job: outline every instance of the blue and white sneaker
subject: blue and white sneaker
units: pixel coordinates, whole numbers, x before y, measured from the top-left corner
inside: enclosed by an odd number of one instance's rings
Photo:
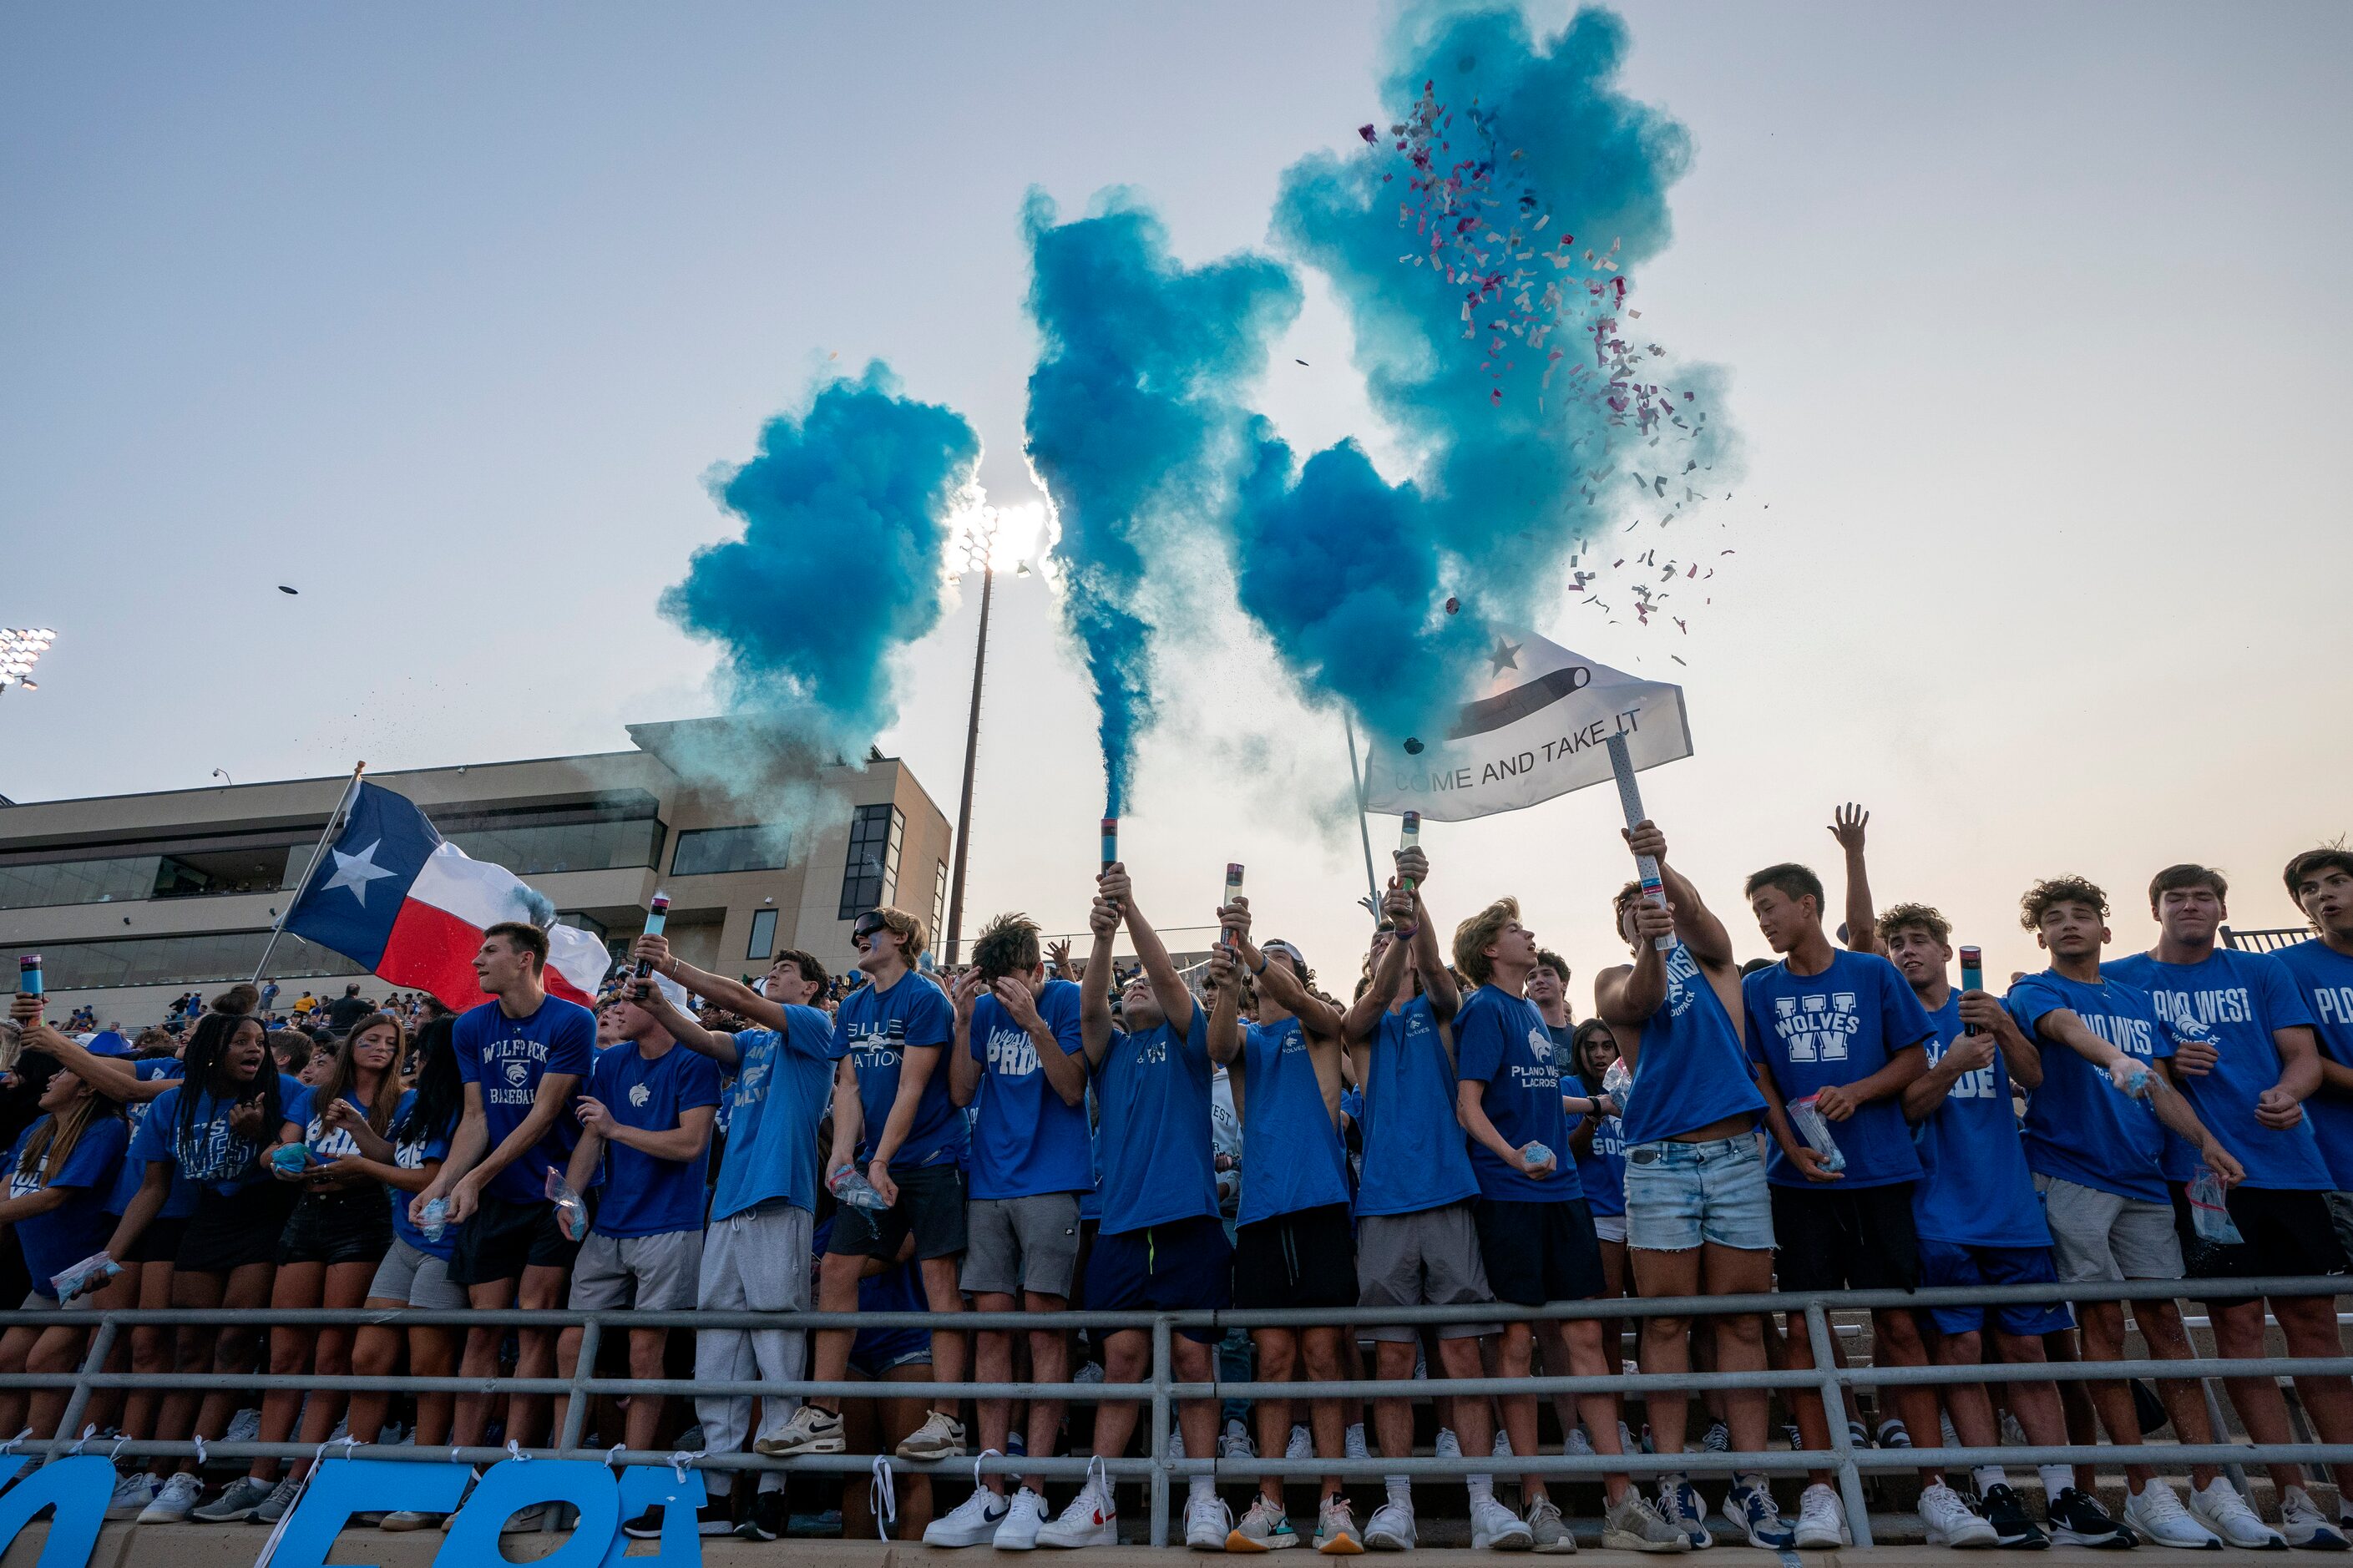
[[[1737,1477],[1725,1500],[1721,1511],[1727,1522],[1742,1532],[1751,1547],[1778,1552],[1789,1549],[1794,1543],[1794,1530],[1779,1512],[1777,1504],[1762,1477],[1751,1474]]]
[[[1704,1501],[1683,1474],[1669,1474],[1662,1477],[1657,1509],[1659,1516],[1683,1536],[1692,1550],[1703,1550],[1713,1546],[1714,1541],[1705,1525],[1706,1510]]]

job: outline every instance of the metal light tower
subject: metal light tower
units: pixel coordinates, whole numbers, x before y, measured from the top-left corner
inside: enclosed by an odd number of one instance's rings
[[[997,531],[993,515],[978,528],[967,547],[966,564],[971,565],[976,556],[983,581],[965,755],[954,847],[951,888],[944,950],[947,963],[957,963],[961,931],[978,732],[993,584],[993,551]]]
[[[58,634],[52,629],[0,627],[0,693],[13,686],[20,686],[27,690],[38,689],[38,683],[29,677],[41,654],[48,649]]]

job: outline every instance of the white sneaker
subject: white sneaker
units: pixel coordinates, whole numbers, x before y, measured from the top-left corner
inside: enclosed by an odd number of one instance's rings
[[[1960,1441],[1957,1431],[1948,1414],[1939,1411],[1939,1426],[1943,1446],[1949,1447],[1960,1447],[1965,1446]]]
[[[1097,1469],[1059,1517],[1042,1526],[1037,1535],[1037,1545],[1049,1548],[1074,1548],[1118,1545],[1115,1511],[1111,1489]]]
[[[1094,1384],[1103,1383],[1106,1375],[1104,1368],[1100,1363],[1089,1362],[1081,1365],[1073,1376],[1072,1382],[1082,1384]]]
[[[1975,1513],[1952,1488],[1941,1481],[1925,1488],[1919,1495],[1917,1511],[1925,1525],[1927,1543],[1963,1549],[1996,1547],[2000,1536],[1990,1522]]]
[[[1223,1543],[1226,1552],[1250,1553],[1293,1548],[1301,1543],[1282,1505],[1259,1492],[1241,1520],[1232,1527]],[[1188,1508],[1188,1545],[1190,1542],[1190,1511]]]
[[[105,1516],[109,1520],[134,1520],[155,1498],[159,1485],[151,1473],[142,1470],[119,1479],[111,1496]]]
[[[764,1457],[787,1457],[804,1454],[836,1454],[847,1450],[842,1416],[806,1403],[796,1410],[785,1427],[772,1436],[760,1436],[754,1443],[754,1451]]]
[[[1365,1546],[1371,1551],[1399,1552],[1415,1550],[1417,1542],[1415,1514],[1409,1503],[1386,1502],[1371,1515],[1362,1539]]]
[[[1440,1458],[1458,1459],[1463,1457],[1458,1437],[1451,1428],[1440,1427],[1436,1436],[1434,1446],[1434,1457]]]
[[[2168,1482],[2154,1478],[2146,1486],[2127,1496],[2124,1512],[2124,1523],[2137,1534],[2158,1545],[2182,1549],[2220,1550],[2221,1539],[2185,1510]]]
[[[258,1441],[260,1426],[260,1410],[249,1407],[236,1412],[228,1425],[222,1440],[232,1443]]]
[[[2287,1544],[2282,1535],[2263,1521],[2225,1478],[2218,1476],[2203,1489],[2192,1489],[2189,1500],[2189,1512],[2231,1546],[2249,1550],[2284,1550]]]
[[[1499,1458],[1514,1458],[1514,1450],[1507,1431],[1498,1426],[1491,1447],[1491,1457]]]
[[[921,1426],[900,1442],[896,1451],[899,1458],[913,1460],[929,1461],[963,1457],[965,1449],[965,1433],[961,1423],[947,1414],[933,1409]]]
[[[1852,1544],[1840,1496],[1827,1484],[1817,1483],[1809,1486],[1801,1495],[1799,1514],[1795,1526],[1793,1545],[1799,1550],[1829,1550]]]
[[[966,1548],[992,1542],[1001,1523],[1008,1517],[1009,1509],[1006,1500],[984,1486],[976,1486],[972,1495],[947,1514],[933,1521],[926,1528],[922,1538],[925,1545],[946,1548]]]
[[[1319,1506],[1318,1526],[1314,1544],[1319,1553],[1335,1555],[1360,1554],[1364,1549],[1353,1519],[1351,1505],[1344,1494],[1335,1493],[1324,1499]]]
[[[1596,1452],[1586,1434],[1582,1425],[1570,1427],[1564,1443],[1564,1455],[1570,1457],[1592,1457]]]
[[[178,1471],[166,1480],[154,1499],[138,1515],[137,1523],[183,1522],[189,1517],[201,1495],[202,1489],[199,1478],[192,1472]]]
[[[993,1548],[999,1551],[1030,1551],[1039,1543],[1039,1533],[1047,1517],[1047,1504],[1044,1497],[1026,1487],[1020,1487],[1012,1496],[993,1538]]]
[[[1470,1513],[1472,1527],[1472,1546],[1473,1550],[1527,1551],[1533,1546],[1534,1537],[1529,1526],[1490,1493],[1472,1499]]]
[[[1548,1496],[1537,1498],[1529,1507],[1524,1520],[1530,1531],[1534,1552],[1542,1554],[1573,1554],[1578,1549],[1557,1507]]]
[[[2302,1486],[2286,1488],[2281,1500],[2282,1533],[2291,1546],[2302,1549],[2335,1552],[2348,1550],[2347,1538],[2329,1521]]]
[[[1287,1460],[1303,1460],[1314,1458],[1314,1450],[1312,1434],[1307,1426],[1295,1425],[1291,1429],[1286,1446],[1284,1457]]]
[[[1230,1509],[1212,1492],[1190,1496],[1185,1510],[1185,1544],[1188,1549],[1208,1552],[1224,1552],[1234,1526]]]
[[[1370,1458],[1365,1426],[1360,1422],[1346,1426],[1344,1451],[1345,1458],[1363,1459]]]
[[[1219,1457],[1228,1459],[1250,1459],[1257,1458],[1254,1445],[1246,1427],[1240,1420],[1229,1420],[1226,1424],[1219,1442]]]

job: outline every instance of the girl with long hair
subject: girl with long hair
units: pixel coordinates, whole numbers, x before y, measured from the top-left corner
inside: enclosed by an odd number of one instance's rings
[[[396,1069],[405,1043],[397,1022],[381,1012],[359,1018],[341,1041],[322,1048],[327,1059],[311,1085],[289,1099],[269,1167],[272,1176],[300,1194],[276,1248],[272,1309],[357,1308],[393,1239],[384,1186],[362,1157],[370,1145],[382,1149],[400,1096]],[[313,1376],[311,1389],[275,1388],[264,1394],[259,1438],[267,1444],[288,1441],[300,1419],[302,1442],[315,1446],[328,1438],[343,1403],[343,1381],[351,1373],[351,1329],[278,1322],[271,1329],[269,1372],[282,1377]],[[310,1463],[300,1459],[279,1479],[283,1461],[267,1457],[255,1459],[248,1475],[193,1515],[205,1522],[277,1522],[298,1494]],[[282,1163],[279,1149],[301,1150],[301,1166]]]
[[[54,1310],[58,1307],[51,1278],[96,1252],[111,1226],[101,1208],[128,1138],[118,1106],[73,1072],[58,1068],[37,1100],[41,1116],[19,1136],[7,1158],[0,1197],[0,1226],[14,1228],[32,1282],[20,1310]],[[71,1371],[79,1360],[85,1331],[63,1326],[15,1325],[0,1335],[0,1373]],[[69,1392],[59,1388],[0,1391],[0,1430],[15,1434],[29,1426],[35,1439],[53,1436]]]
[[[266,1174],[266,1154],[285,1124],[285,1108],[302,1089],[297,1080],[276,1072],[261,1022],[248,1016],[212,1013],[198,1022],[185,1051],[183,1078],[156,1098],[132,1141],[129,1158],[142,1176],[105,1250],[118,1260],[135,1256],[147,1228],[160,1217],[183,1222],[171,1263],[169,1305],[174,1308],[257,1310],[268,1304],[278,1242],[297,1194]],[[234,1323],[221,1328],[185,1326],[177,1331],[171,1370],[180,1373],[251,1373],[259,1340],[253,1325]],[[164,1441],[221,1436],[241,1394],[232,1386],[207,1393],[199,1404],[192,1391],[174,1390],[164,1396],[153,1436]],[[196,1471],[177,1468],[139,1516],[146,1523],[186,1520],[202,1490]]]
[[[1609,1114],[1583,1117],[1573,1128],[1568,1142],[1595,1223],[1608,1291],[1612,1297],[1626,1293],[1625,1157],[1621,1121],[1613,1110]],[[1598,1100],[1604,1095],[1603,1078],[1610,1064],[1620,1059],[1620,1047],[1608,1023],[1591,1017],[1576,1026],[1570,1047],[1571,1068],[1586,1098]]]
[[[351,1165],[387,1190],[392,1241],[366,1289],[364,1306],[373,1309],[466,1310],[468,1292],[448,1279],[456,1226],[433,1237],[417,1227],[408,1214],[410,1201],[438,1176],[464,1108],[464,1088],[453,1046],[454,1020],[446,1013],[426,1023],[416,1042],[416,1086],[402,1092],[386,1135],[379,1140],[353,1130],[361,1152],[336,1163]],[[450,1376],[458,1371],[462,1331],[451,1325],[417,1325],[405,1329],[372,1323],[361,1328],[352,1352],[352,1371],[360,1377],[385,1377],[398,1371],[405,1339],[411,1376]],[[418,1393],[414,1443],[422,1449],[448,1443],[455,1401],[449,1393]],[[349,1397],[349,1429],[354,1437],[372,1442],[383,1427],[391,1395],[382,1391],[361,1391]],[[377,1521],[388,1530],[436,1527],[439,1515],[396,1511]]]

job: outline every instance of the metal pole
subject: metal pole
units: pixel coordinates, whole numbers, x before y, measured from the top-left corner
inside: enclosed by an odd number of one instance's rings
[[[49,1443],[48,1460],[54,1462],[62,1457],[92,1393],[89,1378],[102,1372],[114,1342],[117,1326],[111,1318],[100,1321],[90,1350],[78,1371],[72,1391]]]
[[[1152,1433],[1149,1452],[1155,1463],[1150,1480],[1150,1544],[1161,1548],[1168,1543],[1170,1507],[1170,1458],[1166,1452],[1170,1418],[1169,1391],[1172,1379],[1172,1333],[1169,1319],[1164,1314],[1156,1318],[1152,1328]]]
[[[302,878],[284,904],[272,928],[251,982],[259,988],[267,971],[269,961],[291,910],[306,892],[361,783],[366,763],[363,761],[356,764],[352,779],[330,816],[324,831]]]
[[[591,1316],[582,1326],[582,1335],[561,1432],[554,1435],[561,1458],[573,1458],[586,1428],[588,1403],[586,1384],[594,1378],[600,1344],[602,1319]],[[551,1505],[542,1511],[541,1533],[554,1532],[567,1510]]]
[[[1840,1378],[1825,1310],[1819,1300],[1810,1300],[1805,1309],[1807,1330],[1820,1383],[1820,1392],[1832,1449],[1837,1458],[1839,1486],[1856,1548],[1869,1548],[1872,1544],[1868,1509],[1848,1429]]]
[[[1344,709],[1343,718],[1355,790],[1372,915],[1377,924],[1379,920],[1380,891],[1374,867],[1366,813],[1367,794],[1362,772],[1359,767],[1352,720]]]
[[[977,739],[994,576],[991,555],[985,553],[982,564],[983,584],[958,813],[955,838],[951,888],[944,952],[950,965],[957,962],[966,873],[966,860],[976,768]],[[987,543],[993,553],[993,531]]]

